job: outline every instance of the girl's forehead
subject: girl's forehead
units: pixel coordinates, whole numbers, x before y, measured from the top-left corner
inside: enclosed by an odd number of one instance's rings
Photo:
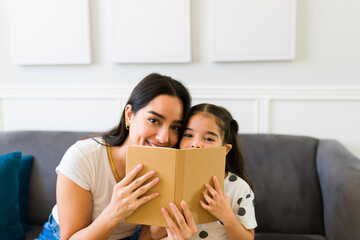
[[[187,125],[188,127],[192,127],[188,125],[192,125],[196,124],[197,126],[197,128],[207,128],[211,127],[212,128],[216,128],[220,133],[220,127],[218,126],[217,119],[214,115],[206,112],[198,112],[194,114],[189,118]],[[195,128],[194,130],[196,130]]]
[[[192,114],[189,119],[190,120],[195,118],[200,120],[203,119],[210,120],[214,120],[216,123],[215,119],[216,121],[216,116],[213,115],[213,114],[206,112],[196,112]]]

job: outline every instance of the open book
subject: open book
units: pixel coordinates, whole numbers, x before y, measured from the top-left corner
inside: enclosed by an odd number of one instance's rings
[[[137,176],[141,176],[152,169],[156,171],[155,177],[159,177],[160,182],[147,193],[157,192],[161,193],[158,197],[141,206],[132,214],[125,219],[126,222],[147,225],[153,225],[166,227],[167,223],[161,212],[162,207],[167,208],[169,213],[172,214],[168,204],[173,201],[181,211],[180,203],[183,199],[186,201],[190,209],[197,224],[215,221],[218,220],[200,206],[200,200],[204,199],[202,194],[205,189],[205,184],[208,183],[213,186],[212,177],[216,175],[223,190],[224,185],[226,148],[222,147],[189,149],[183,149],[163,148],[139,146],[130,146],[127,148],[126,161],[126,173],[130,172],[134,167],[141,163],[145,166]]]

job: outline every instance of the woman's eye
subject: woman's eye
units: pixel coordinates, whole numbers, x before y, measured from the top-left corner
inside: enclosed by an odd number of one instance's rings
[[[185,137],[192,137],[192,135],[188,133],[186,133],[182,136]]]
[[[176,132],[179,132],[181,127],[179,126],[172,126],[171,129]]]
[[[150,118],[149,121],[154,124],[159,124],[159,121],[158,120],[154,118]]]

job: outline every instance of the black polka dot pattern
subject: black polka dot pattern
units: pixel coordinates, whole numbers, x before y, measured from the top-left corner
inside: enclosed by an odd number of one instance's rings
[[[245,208],[241,207],[240,207],[238,211],[238,215],[240,216],[244,216],[246,213],[246,212]]]
[[[239,206],[242,200],[242,198],[239,198],[237,201],[237,203]]]
[[[245,198],[250,198],[251,196],[251,194],[249,194],[245,196],[247,197]]]
[[[206,231],[202,231],[199,233],[199,237],[203,239],[208,237],[208,233]]]
[[[237,180],[237,176],[233,175],[232,175],[229,177],[229,181],[232,182],[233,182]]]

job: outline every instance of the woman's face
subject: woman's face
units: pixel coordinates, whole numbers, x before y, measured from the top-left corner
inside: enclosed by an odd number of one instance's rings
[[[214,116],[210,114],[206,113],[196,113],[195,115],[191,116],[188,122],[186,127],[180,143],[180,149],[193,148],[201,148],[221,146],[226,146],[227,152],[228,153],[233,145],[229,144],[223,144],[223,141],[221,131],[215,120]]]
[[[182,115],[183,117],[183,105],[180,99],[176,97],[167,95],[159,95],[149,102],[146,106],[139,110],[134,115],[132,112],[131,105],[127,105],[125,111],[125,117],[128,121],[130,127],[128,139],[128,144],[132,145],[155,146],[160,147],[173,147],[177,143],[179,135],[179,130],[181,129],[183,122]]]

